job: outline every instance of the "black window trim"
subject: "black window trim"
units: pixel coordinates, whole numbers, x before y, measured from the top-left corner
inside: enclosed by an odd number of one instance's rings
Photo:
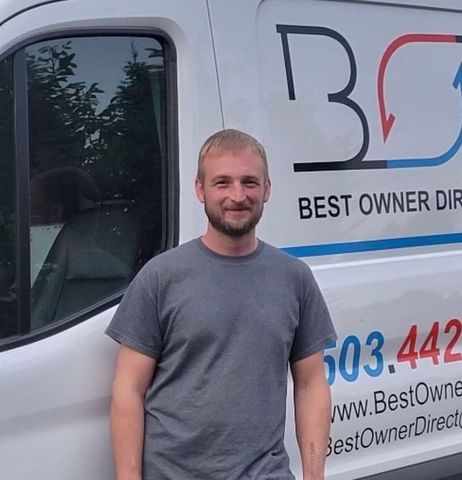
[[[17,219],[16,238],[16,275],[18,279],[17,287],[19,335],[0,338],[0,352],[12,349],[32,343],[56,334],[85,321],[118,304],[126,290],[126,287],[103,300],[79,312],[38,330],[30,331],[30,208],[29,191],[30,187],[28,114],[27,97],[27,84],[25,48],[45,40],[55,40],[63,38],[132,36],[133,37],[150,37],[160,42],[164,49],[167,103],[166,124],[167,139],[166,182],[166,206],[164,210],[166,230],[163,234],[163,252],[179,244],[179,192],[178,129],[177,62],[175,46],[170,36],[161,29],[137,27],[96,27],[91,27],[52,31],[30,37],[8,49],[0,55],[0,61],[9,56],[13,55],[13,69],[15,134],[16,210]]]
[[[19,328],[19,335],[27,334],[30,329],[30,239],[30,209],[29,186],[30,181],[29,166],[29,144],[27,78],[25,49],[23,48],[14,53],[13,60],[14,129],[15,145],[16,209],[16,278],[17,306],[16,311]]]

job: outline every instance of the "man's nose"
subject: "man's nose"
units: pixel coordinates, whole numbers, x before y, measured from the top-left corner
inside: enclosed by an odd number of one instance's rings
[[[243,202],[245,200],[246,196],[245,191],[245,187],[240,183],[235,182],[237,183],[233,183],[230,189],[230,197],[234,202],[239,203]]]

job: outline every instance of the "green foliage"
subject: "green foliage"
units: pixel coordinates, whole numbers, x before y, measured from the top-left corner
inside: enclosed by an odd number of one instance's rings
[[[161,146],[165,132],[165,77],[162,59],[163,51],[159,48],[147,48],[148,57],[152,62],[140,61],[135,42],[131,41],[130,58],[123,68],[123,76],[106,108],[98,113],[100,95],[105,93],[98,82],[76,81],[78,59],[72,48],[72,41],[66,41],[61,44],[47,44],[39,49],[37,54],[28,54],[31,176],[63,166],[78,167],[91,175],[100,191],[103,202],[114,201],[125,202],[135,207],[144,230],[146,258],[159,246],[163,225],[159,224],[162,214],[163,157]]]
[[[31,178],[64,167],[72,166],[84,171],[91,176],[100,192],[102,201],[131,205],[139,218],[140,232],[138,239],[139,261],[141,265],[159,249],[164,231],[163,219],[165,178],[163,170],[165,163],[162,147],[165,143],[166,92],[162,48],[145,48],[151,62],[140,61],[134,40],[131,44],[130,59],[123,68],[123,77],[108,105],[101,111],[100,101],[105,93],[98,82],[78,79],[78,57],[73,48],[74,39],[44,43],[38,48],[26,48],[28,85],[29,129],[29,150]],[[15,218],[13,68],[13,58],[9,57],[0,63],[0,103],[2,110],[0,117],[0,338],[15,333]],[[60,189],[65,191],[67,183],[63,183]],[[34,207],[41,208],[41,204],[34,203]],[[117,51],[113,55],[117,62]]]
[[[144,263],[159,247],[162,231],[165,226],[161,224],[163,203],[162,194],[163,175],[162,168],[164,161],[161,150],[160,141],[161,132],[165,129],[165,125],[159,124],[154,105],[156,98],[153,99],[153,85],[164,84],[164,74],[163,67],[157,67],[138,60],[136,49],[132,46],[132,59],[124,66],[125,79],[121,81],[113,98],[108,106],[101,114],[104,123],[101,130],[101,139],[105,146],[105,163],[109,162],[112,175],[110,179],[101,177],[103,165],[99,164],[99,171],[94,174],[101,179],[102,193],[105,198],[128,198],[137,209],[143,230],[140,242],[140,249],[143,253],[140,262]],[[157,92],[157,103],[160,99],[165,100],[165,89]]]
[[[72,81],[77,66],[74,61],[75,55],[72,51],[71,40],[59,45],[46,45],[39,49],[39,55],[28,54],[27,60],[28,68],[30,150],[31,176],[62,166],[75,166],[83,169],[95,156],[101,147],[95,135],[100,127],[100,121],[95,109],[98,104],[98,94],[103,92],[95,82],[88,87],[84,81]]]

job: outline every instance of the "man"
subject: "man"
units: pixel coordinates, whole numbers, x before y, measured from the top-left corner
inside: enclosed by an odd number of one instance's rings
[[[302,457],[304,480],[322,479],[330,422],[330,393],[325,379],[322,348],[325,342],[335,338],[335,332],[322,296],[308,266],[256,238],[255,229],[270,195],[270,182],[264,149],[253,137],[235,130],[224,130],[210,137],[201,149],[196,180],[196,196],[204,205],[209,224],[204,235],[153,259],[142,269],[128,290],[106,333],[121,343],[113,389],[111,427],[118,480],[286,480],[293,479],[283,442],[288,363],[293,373],[297,437]]]

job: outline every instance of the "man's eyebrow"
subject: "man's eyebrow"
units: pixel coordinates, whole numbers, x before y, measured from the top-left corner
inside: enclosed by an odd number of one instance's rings
[[[242,178],[242,180],[246,181],[253,180],[251,181],[256,181],[260,182],[261,180],[261,178],[257,175],[244,175]]]
[[[231,179],[233,177],[230,175],[224,174],[220,174],[210,179],[211,182],[223,181],[223,180],[227,181]],[[260,182],[261,180],[259,176],[257,175],[252,175],[248,174],[250,175],[244,175],[240,177],[241,182],[242,181],[255,181]]]
[[[230,176],[228,175],[222,174],[214,177],[212,177],[211,181],[214,182],[220,180],[226,180],[230,179]]]

